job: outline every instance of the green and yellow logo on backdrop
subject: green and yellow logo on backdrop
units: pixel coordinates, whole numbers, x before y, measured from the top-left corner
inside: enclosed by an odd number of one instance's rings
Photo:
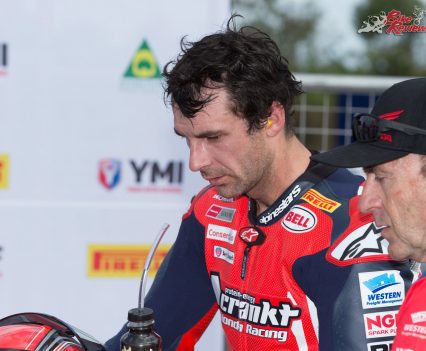
[[[148,44],[147,40],[143,40],[142,44],[133,57],[124,75],[125,78],[143,78],[141,79],[159,78],[161,77],[160,70],[156,59],[153,53]]]

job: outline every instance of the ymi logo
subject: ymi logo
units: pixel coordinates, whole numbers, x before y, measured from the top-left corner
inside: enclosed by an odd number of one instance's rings
[[[106,188],[110,190],[115,187],[119,183],[121,176],[121,161],[114,159],[103,159],[99,161],[99,165],[98,178],[100,183]]]
[[[385,11],[381,11],[378,15],[374,15],[368,16],[367,20],[363,21],[363,26],[359,28],[358,33],[365,33],[370,32],[382,34],[384,29],[386,34],[402,35],[404,33],[409,33],[426,32],[426,25],[421,25],[422,20],[426,14],[426,10],[420,8],[415,5],[412,16],[406,16],[399,11],[394,9],[387,13]]]
[[[145,192],[156,193],[161,192],[174,193],[178,193],[182,191],[183,178],[184,172],[184,166],[183,161],[177,160],[168,160],[164,161],[150,160],[140,160],[130,159],[127,161],[123,161],[113,158],[106,158],[100,160],[98,164],[98,180],[101,185],[108,190],[118,188],[119,183],[124,184],[129,192]],[[223,215],[228,217],[228,212]]]

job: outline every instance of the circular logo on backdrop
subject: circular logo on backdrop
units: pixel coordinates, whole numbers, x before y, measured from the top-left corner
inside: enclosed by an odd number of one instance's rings
[[[292,207],[286,215],[281,223],[284,228],[293,233],[303,233],[311,231],[315,227],[317,223],[317,218],[315,214],[311,210],[299,205],[297,205]]]

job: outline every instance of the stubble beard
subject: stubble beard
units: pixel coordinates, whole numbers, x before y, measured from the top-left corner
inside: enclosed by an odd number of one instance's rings
[[[255,162],[251,162],[243,167],[241,173],[246,176],[231,176],[231,182],[226,185],[215,187],[220,195],[226,198],[236,198],[242,195],[246,195],[250,197],[256,187],[262,180],[264,172],[263,170],[265,166],[264,163],[256,159]]]

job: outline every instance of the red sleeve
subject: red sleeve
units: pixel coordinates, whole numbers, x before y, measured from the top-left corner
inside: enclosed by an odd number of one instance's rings
[[[412,350],[426,350],[426,278],[422,278],[411,287],[404,302],[401,307],[397,317],[397,332],[392,349],[393,351]]]

